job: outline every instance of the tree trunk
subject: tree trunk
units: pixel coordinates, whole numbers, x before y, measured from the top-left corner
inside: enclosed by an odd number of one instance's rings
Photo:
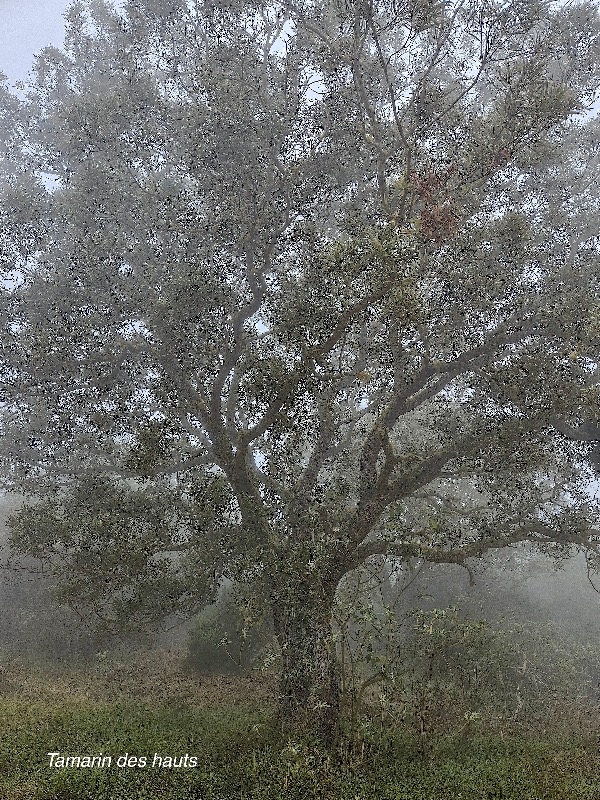
[[[332,607],[335,587],[324,591],[322,585],[311,584],[306,580],[276,591],[273,597],[273,615],[276,633],[282,652],[282,666],[280,682],[279,719],[283,727],[314,736],[325,745],[332,745],[337,739],[340,717],[341,675],[332,633]]]

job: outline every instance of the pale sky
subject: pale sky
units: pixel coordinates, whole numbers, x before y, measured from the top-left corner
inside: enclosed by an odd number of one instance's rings
[[[11,83],[26,78],[32,64],[33,55],[49,44],[61,46],[63,41],[64,21],[62,15],[69,4],[69,0],[0,0],[0,71],[7,75]]]

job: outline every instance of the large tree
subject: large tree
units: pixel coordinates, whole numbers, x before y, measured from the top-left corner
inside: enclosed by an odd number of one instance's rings
[[[597,232],[598,122],[588,114],[598,88],[599,19],[594,4],[537,0],[356,0],[345,3],[316,0],[124,0],[117,9],[102,0],[80,0],[69,9],[64,50],[45,49],[19,98],[4,89],[2,214],[2,455],[5,486],[31,498],[13,524],[16,544],[28,554],[51,560],[65,595],[110,623],[135,625],[206,603],[222,575],[263,584],[282,652],[281,713],[331,738],[338,722],[339,683],[330,610],[340,580],[374,556],[464,563],[488,550],[527,540],[540,546],[595,548],[595,511],[588,498],[585,442],[600,438],[597,346],[600,329]]]

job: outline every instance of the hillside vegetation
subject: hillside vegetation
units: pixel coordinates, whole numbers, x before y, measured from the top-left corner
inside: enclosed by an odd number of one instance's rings
[[[556,697],[545,718],[524,715],[513,720],[487,717],[484,726],[477,725],[476,716],[458,729],[431,736],[425,749],[411,724],[390,725],[372,712],[329,753],[309,741],[284,737],[275,724],[274,675],[259,673],[239,677],[203,676],[187,671],[177,653],[162,652],[120,662],[107,657],[91,671],[57,670],[45,673],[15,662],[5,664],[2,674],[0,765],[0,796],[5,800],[175,800],[278,800],[285,798],[333,800],[479,800],[498,797],[504,800],[594,800],[600,796],[600,760],[597,737],[599,718],[591,704],[563,703]],[[60,753],[60,757],[111,756],[110,767],[51,767],[49,753]],[[117,765],[126,753],[130,766]]]

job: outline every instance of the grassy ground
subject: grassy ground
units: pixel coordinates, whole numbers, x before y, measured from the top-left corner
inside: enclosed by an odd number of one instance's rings
[[[600,800],[600,754],[592,726],[584,733],[497,733],[463,738],[447,736],[433,740],[424,759],[411,732],[387,732],[361,744],[343,758],[322,752],[308,744],[281,738],[271,725],[273,684],[269,679],[199,678],[186,674],[172,657],[162,653],[157,662],[131,665],[105,664],[90,674],[67,672],[48,673],[12,666],[0,674],[0,800],[173,800],[313,800],[492,800]],[[63,756],[111,756],[112,763],[99,768],[51,767],[48,752],[59,752]],[[164,761],[167,756],[188,761],[188,766],[151,766],[156,753]],[[147,759],[146,766],[118,766],[120,755]],[[197,767],[189,766],[192,757],[197,759]]]

